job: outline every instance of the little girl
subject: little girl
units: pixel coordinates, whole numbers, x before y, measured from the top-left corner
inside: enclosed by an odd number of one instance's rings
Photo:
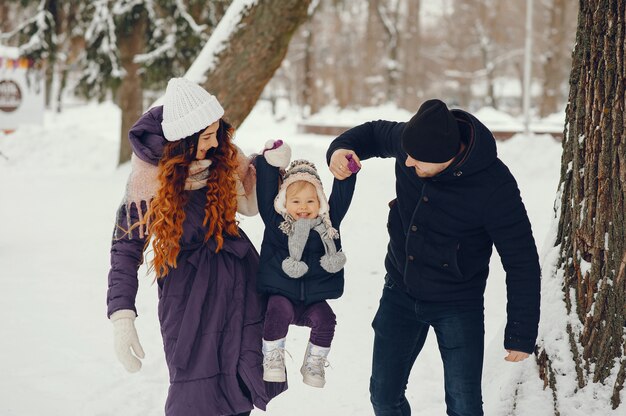
[[[335,315],[326,300],[340,297],[343,293],[345,256],[341,249],[338,228],[349,207],[354,191],[356,175],[352,175],[344,181],[335,180],[329,202],[325,196],[321,181],[314,164],[304,160],[295,160],[281,179],[279,168],[285,169],[291,154],[290,148],[281,141],[269,141],[263,153],[256,160],[258,209],[266,226],[261,249],[257,285],[258,292],[270,295],[265,317],[263,341],[263,380],[271,382],[285,382],[286,378],[284,358],[285,338],[290,324],[311,327],[311,332],[301,371],[304,383],[314,387],[323,387],[325,383],[325,368],[336,323]]]

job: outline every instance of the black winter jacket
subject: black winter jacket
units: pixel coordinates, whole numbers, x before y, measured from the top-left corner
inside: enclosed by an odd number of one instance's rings
[[[282,295],[297,303],[309,304],[323,300],[339,298],[343,294],[344,282],[344,269],[332,274],[324,270],[320,264],[320,258],[326,253],[319,233],[311,231],[300,259],[308,265],[308,271],[301,278],[290,278],[282,269],[282,261],[289,256],[288,237],[278,228],[284,218],[274,210],[274,200],[279,190],[280,176],[278,168],[269,165],[262,155],[256,158],[257,184],[257,196],[259,212],[265,224],[265,228],[260,255],[260,262],[257,280],[257,290],[261,293]],[[354,191],[356,175],[352,175],[351,179],[342,181],[334,180],[331,194],[329,198],[329,213],[332,225],[337,231],[349,207]],[[337,250],[341,250],[341,242],[339,238],[335,242]]]
[[[540,270],[537,252],[530,225],[516,181],[504,163],[497,158],[495,141],[490,131],[478,120],[469,113],[459,110],[452,110],[467,148],[448,168],[433,178],[419,178],[413,168],[405,165],[407,155],[401,147],[400,138],[405,124],[380,120],[366,123],[348,130],[332,142],[327,153],[328,162],[335,149],[352,149],[362,161],[372,157],[395,157],[396,198],[389,203],[388,230],[390,238],[385,264],[388,277],[415,299],[438,302],[482,302],[493,244],[500,254],[506,273],[507,295],[507,321],[504,344],[505,348],[530,353],[534,350],[539,318],[540,290]]]

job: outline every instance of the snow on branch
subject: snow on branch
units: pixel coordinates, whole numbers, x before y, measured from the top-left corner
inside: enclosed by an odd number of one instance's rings
[[[313,16],[319,5],[320,4],[320,0],[312,0],[310,4],[308,9],[307,14],[309,17]]]
[[[197,58],[184,76],[191,81],[198,83],[203,83],[206,73],[214,69],[217,63],[217,57],[228,45],[232,35],[239,27],[243,19],[253,6],[257,4],[259,0],[234,0],[231,4],[215,29],[209,40],[204,47]]]
[[[118,0],[112,6],[111,10],[114,15],[123,15],[131,12],[134,7],[143,4],[145,0]]]
[[[4,41],[20,34],[30,36],[27,42],[18,46],[21,54],[27,55],[35,51],[48,51],[56,45],[57,41],[57,37],[54,31],[54,19],[51,13],[45,8],[46,2],[42,0],[37,7],[35,15],[25,21],[19,25],[12,31],[5,33],[0,33],[0,41]],[[46,36],[50,36],[50,41],[53,45],[47,44]]]
[[[165,39],[161,45],[155,49],[147,53],[135,55],[133,59],[134,62],[140,64],[150,64],[162,55],[166,55],[174,50],[175,47],[176,37],[174,34],[170,33],[165,38]]]
[[[183,19],[188,23],[190,27],[194,32],[199,34],[206,30],[207,26],[206,24],[198,25],[193,18],[187,11],[185,4],[180,0],[176,0],[176,6]]]
[[[100,52],[106,55],[112,66],[111,72],[111,76],[116,77],[122,77],[125,72],[120,66],[116,55],[117,49],[117,38],[115,32],[115,24],[113,14],[109,12],[108,4],[108,0],[101,0],[93,3],[94,11],[94,16],[89,25],[85,33],[85,39],[88,44],[97,42],[101,36],[99,48]],[[98,76],[96,69],[89,72],[88,80],[93,82]],[[93,68],[94,66],[92,62],[89,62],[88,67]],[[116,4],[118,12],[120,4]]]

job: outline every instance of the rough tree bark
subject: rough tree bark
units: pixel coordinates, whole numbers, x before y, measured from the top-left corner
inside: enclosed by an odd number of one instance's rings
[[[287,51],[289,43],[294,32],[307,19],[310,0],[264,0],[251,3],[246,9],[237,28],[231,35],[225,48],[215,55],[215,64],[205,73],[203,85],[207,90],[216,95],[225,110],[227,119],[236,127],[240,125],[253,108],[265,86],[281,63]]]
[[[126,73],[122,80],[117,92],[118,94],[118,103],[122,114],[120,151],[118,160],[120,164],[130,159],[132,152],[129,141],[125,139],[130,129],[134,123],[143,113],[143,89],[140,71],[141,65],[134,62],[134,57],[145,50],[145,34],[147,27],[147,17],[145,9],[136,6],[136,12],[132,14],[132,22],[126,25],[123,25],[124,29],[118,35],[118,45],[120,56],[120,62]]]
[[[626,377],[625,309],[626,301],[626,139],[625,101],[626,81],[626,63],[624,54],[626,43],[626,0],[581,0],[572,69],[570,77],[570,91],[567,109],[560,184],[561,204],[558,231],[555,244],[559,252],[556,271],[563,274],[563,298],[569,318],[566,328],[576,370],[576,379],[579,390],[591,383],[600,383],[612,392],[611,405],[614,410],[620,405],[620,393]],[[561,357],[548,345],[543,345],[538,352],[538,361],[544,385],[552,388],[555,400],[555,412],[558,413],[557,392],[559,388],[553,367]]]

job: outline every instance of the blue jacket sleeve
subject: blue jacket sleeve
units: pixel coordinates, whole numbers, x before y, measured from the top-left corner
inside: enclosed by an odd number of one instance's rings
[[[357,174],[353,174],[344,180],[334,179],[333,186],[329,200],[329,213],[332,225],[338,229],[350,206],[354,193]]]
[[[278,193],[280,182],[280,175],[279,168],[269,165],[264,156],[259,154],[256,159],[257,184],[256,189],[259,212],[262,219],[266,226],[273,226],[278,224],[280,216],[274,209],[274,200]]]
[[[374,157],[380,157],[384,158],[397,157],[403,153],[400,141],[402,132],[406,123],[394,122],[382,120],[365,123],[348,130],[340,135],[331,143],[327,152],[327,163],[329,163],[333,152],[338,149],[348,149],[354,151],[361,161]]]
[[[134,224],[140,219],[135,204],[132,205],[128,213],[126,204],[122,204],[118,210],[117,217],[110,254],[111,265],[108,277],[107,306],[107,316],[121,309],[130,309],[136,312],[135,301],[138,288],[137,272],[143,258],[143,253],[146,241],[145,236],[140,236],[136,228],[130,233],[126,232],[129,228],[127,223]]]
[[[512,181],[507,181],[494,192],[488,201],[484,213],[486,228],[499,254],[506,273],[507,299],[507,324],[505,330],[504,349],[533,353],[537,336],[540,310],[540,268],[536,246],[531,230],[531,226],[516,183]]]

